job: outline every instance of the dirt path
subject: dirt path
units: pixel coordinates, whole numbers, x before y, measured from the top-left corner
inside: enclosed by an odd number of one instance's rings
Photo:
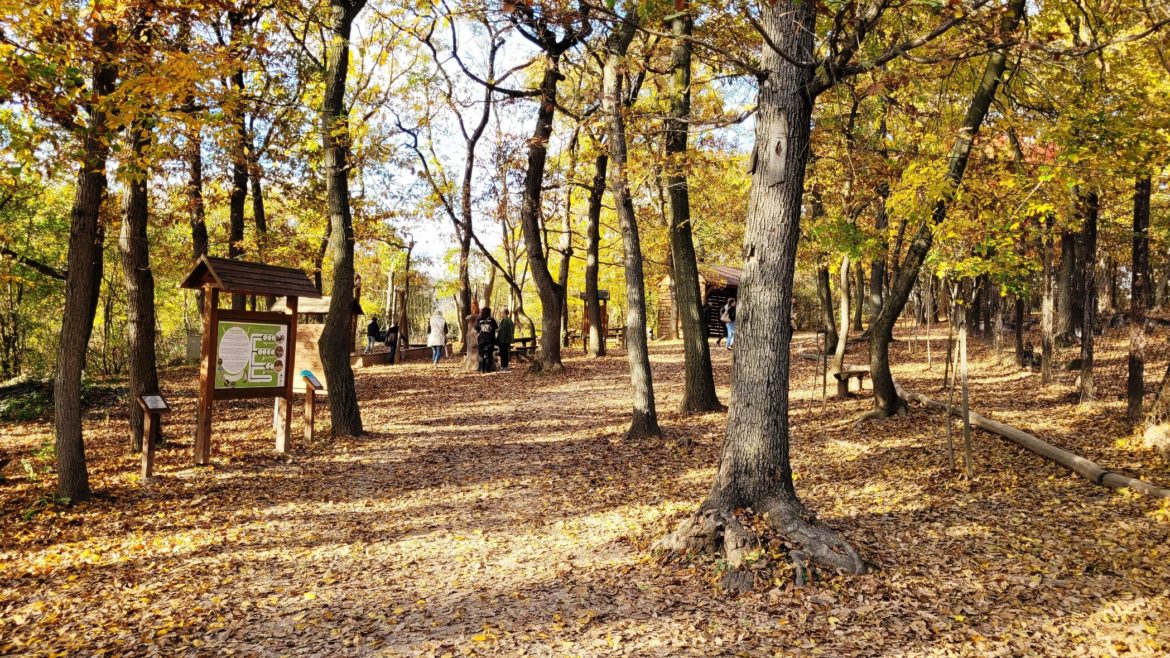
[[[189,468],[195,382],[191,370],[169,373],[166,389],[179,408],[168,431],[180,444],[161,453],[158,480],[145,490],[136,484],[117,421],[89,423],[94,484],[106,497],[80,508],[50,507],[26,522],[20,516],[51,483],[13,478],[0,486],[0,653],[26,654],[373,655],[680,656],[804,654],[876,656],[1013,655],[1163,655],[1170,650],[1169,506],[1092,487],[1014,448],[983,438],[979,445],[980,475],[970,486],[946,471],[937,419],[918,413],[903,421],[854,428],[850,420],[869,407],[867,399],[795,407],[794,452],[798,491],[823,519],[846,532],[882,570],[864,577],[826,579],[798,591],[783,578],[735,600],[714,593],[709,562],[662,566],[647,557],[647,546],[700,501],[714,471],[723,414],[684,419],[676,414],[682,354],[677,344],[654,347],[656,387],[666,431],[699,442],[687,452],[669,442],[622,443],[628,409],[624,359],[569,360],[569,375],[548,377],[515,373],[475,377],[422,365],[362,370],[358,382],[369,436],[342,442],[319,442],[282,459],[271,454],[268,406],[254,402],[226,407],[217,422],[212,469]],[[8,445],[28,449],[47,436],[47,426],[13,426]],[[726,401],[729,354],[715,352],[721,397]],[[811,365],[799,363],[794,382],[807,387]],[[920,368],[906,368],[898,377],[910,383]]]

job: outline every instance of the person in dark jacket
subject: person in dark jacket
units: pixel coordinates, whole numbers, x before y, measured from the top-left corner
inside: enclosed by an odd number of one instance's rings
[[[391,321],[386,333],[385,343],[389,351],[389,363],[394,364],[398,345],[400,332],[396,322]]]
[[[478,369],[480,373],[491,373],[494,369],[494,351],[498,326],[497,322],[491,315],[491,308],[486,306],[481,311],[479,318],[476,323],[477,339],[479,354]]]
[[[500,351],[500,371],[509,371],[510,352],[511,346],[514,340],[514,325],[510,315],[510,309],[504,309],[502,315],[497,332],[496,343]]]
[[[379,341],[381,330],[376,316],[373,316],[367,328],[367,345],[365,349],[365,353],[370,353],[372,350],[375,343]]]

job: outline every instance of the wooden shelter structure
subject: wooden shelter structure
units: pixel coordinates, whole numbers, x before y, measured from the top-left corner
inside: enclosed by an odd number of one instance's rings
[[[295,360],[295,351],[288,348],[296,342],[298,297],[319,298],[319,294],[303,270],[213,257],[205,255],[200,257],[179,287],[203,290],[204,300],[199,394],[194,455],[195,463],[202,466],[209,462],[214,400],[275,398],[274,413],[275,447],[278,452],[286,452],[291,445],[291,415]],[[219,309],[220,293],[286,297],[285,312]]]
[[[729,298],[738,296],[738,290],[742,277],[742,268],[727,266],[701,266],[699,268],[700,299],[706,318],[707,336],[719,338],[726,336],[726,329],[719,318],[720,310]],[[675,307],[674,288],[672,278],[668,275],[657,284],[658,311],[657,310],[655,335],[660,338],[674,338],[681,334],[681,322]]]
[[[324,371],[319,351],[318,344],[331,301],[331,296],[320,296],[313,299],[306,299],[299,301],[296,310],[298,318],[298,331],[296,339],[296,362],[299,368],[322,376]],[[355,277],[355,293],[351,307],[351,311],[348,349],[352,356],[356,351],[356,340],[358,329],[362,327],[360,317],[365,314],[360,302],[360,277]],[[273,312],[289,313],[287,298],[279,298],[272,307]],[[297,377],[294,383],[294,391],[300,393],[305,392],[305,384],[303,378]],[[363,363],[360,358],[356,359],[351,358],[351,365],[360,367]],[[318,390],[322,391],[326,390],[323,385]]]

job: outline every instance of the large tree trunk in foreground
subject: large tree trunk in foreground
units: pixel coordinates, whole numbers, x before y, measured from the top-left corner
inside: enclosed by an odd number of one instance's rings
[[[149,214],[147,180],[148,172],[134,163],[146,162],[145,152],[151,140],[150,130],[145,120],[135,120],[129,130],[131,163],[125,165],[131,170],[132,178],[125,183],[123,212],[119,242],[119,248],[127,295],[127,339],[130,398],[127,402],[131,433],[131,449],[139,453],[143,447],[144,418],[135,396],[157,393],[159,389],[155,343],[155,305],[154,280],[150,264],[147,228]],[[157,445],[161,432],[161,422],[154,422],[149,440]]]
[[[354,284],[354,233],[349,201],[348,178],[349,168],[347,163],[350,138],[348,130],[348,114],[344,100],[348,70],[350,33],[353,21],[364,5],[364,0],[331,0],[325,81],[326,87],[322,107],[322,139],[324,151],[327,203],[331,228],[330,251],[332,256],[333,274],[330,305],[319,342],[319,350],[327,382],[332,431],[335,436],[357,436],[364,432],[350,360],[350,346],[353,339],[351,320]]]
[[[1084,304],[1081,327],[1081,362],[1079,394],[1081,404],[1095,399],[1096,395],[1093,375],[1094,361],[1094,331],[1097,313],[1097,288],[1095,281],[1097,245],[1097,223],[1099,207],[1098,193],[1094,190],[1082,195],[1078,194],[1078,205],[1084,221],[1083,236],[1083,263],[1082,278],[1084,294]]]
[[[1149,224],[1150,215],[1151,178],[1147,176],[1137,180],[1135,184],[1133,216],[1132,272],[1130,318],[1130,348],[1128,362],[1127,395],[1127,418],[1134,423],[1141,419],[1143,409],[1145,350],[1145,327],[1147,306],[1149,297]]]
[[[643,267],[639,232],[626,176],[627,147],[622,98],[624,77],[622,63],[635,33],[634,16],[628,16],[625,22],[615,25],[606,42],[607,59],[604,70],[603,106],[608,116],[609,151],[612,164],[610,184],[623,236],[627,306],[626,341],[633,393],[633,417],[626,439],[634,439],[662,435],[657,420],[647,341]]]
[[[82,133],[82,153],[71,216],[64,303],[62,311],[54,386],[54,426],[56,442],[58,480],[57,494],[73,501],[85,500],[91,496],[82,433],[81,402],[81,378],[93,324],[101,278],[103,232],[100,226],[99,213],[107,185],[106,162],[109,151],[110,137],[106,114],[101,105],[114,90],[117,74],[112,55],[115,32],[112,27],[99,23],[93,30],[93,40],[99,60],[93,65],[92,90],[93,101],[85,107],[88,121]]]
[[[791,334],[790,310],[805,168],[808,156],[812,99],[809,94],[812,70],[790,65],[772,50],[764,48],[761,64],[770,74],[760,82],[752,183],[744,242],[743,280],[739,292],[736,350],[732,368],[732,399],[718,472],[711,492],[697,512],[657,546],[670,551],[713,550],[723,553],[731,569],[724,577],[724,586],[737,590],[751,587],[752,573],[740,569],[756,540],[736,518],[736,510],[748,508],[781,534],[792,548],[789,557],[803,566],[807,561],[857,574],[867,568],[855,549],[833,531],[812,519],[795,494],[789,455],[789,366]],[[811,59],[816,10],[812,3],[780,0],[761,14],[765,31],[777,46],[800,60]]]
[[[562,371],[560,333],[563,292],[549,270],[540,228],[541,199],[549,139],[552,131],[558,83],[563,76],[558,69],[558,57],[548,57],[540,86],[539,104],[533,136],[528,142],[527,163],[520,216],[530,270],[542,304],[542,331],[539,351],[533,362],[533,370]]]
[[[723,408],[715,393],[705,310],[702,306],[696,255],[692,237],[687,166],[688,131],[691,111],[690,87],[691,81],[691,44],[689,40],[693,27],[693,18],[685,9],[674,14],[670,21],[671,32],[677,37],[672,46],[670,89],[671,111],[666,123],[665,149],[667,160],[667,183],[670,205],[670,237],[675,306],[682,325],[685,365],[684,388],[680,409],[683,414],[707,412]]]
[[[930,218],[920,224],[913,237],[905,258],[899,268],[881,312],[870,327],[870,363],[875,405],[874,415],[881,417],[905,413],[906,404],[897,394],[889,366],[889,348],[895,323],[903,309],[933,242],[933,229],[945,219],[953,194],[948,192],[941,195],[936,201]],[[945,178],[950,191],[956,189],[962,181],[974,140],[994,98],[1007,64],[1007,52],[1000,50],[989,55],[980,83],[973,96],[961,128],[952,148]],[[1008,11],[1001,23],[1001,34],[1006,36],[1014,33],[1024,13],[1025,0],[1011,0]]]
[[[595,171],[590,190],[587,213],[587,231],[585,285],[585,304],[589,327],[588,342],[588,354],[591,358],[604,356],[606,352],[606,336],[601,333],[602,325],[601,307],[598,296],[599,256],[600,232],[600,217],[608,164],[608,154],[598,154],[595,159]]]

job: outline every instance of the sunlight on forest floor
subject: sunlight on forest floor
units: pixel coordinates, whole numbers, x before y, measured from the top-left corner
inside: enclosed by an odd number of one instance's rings
[[[371,368],[357,372],[367,436],[339,441],[320,439],[283,457],[272,453],[270,401],[218,404],[210,468],[191,468],[195,370],[165,372],[163,388],[176,409],[164,428],[172,443],[158,454],[155,482],[140,486],[118,409],[91,410],[85,434],[97,501],[73,509],[45,503],[53,474],[26,475],[21,460],[35,473],[40,462],[31,454],[52,435],[47,423],[4,425],[0,450],[14,457],[0,488],[0,653],[268,655],[581,655],[1069,656],[1164,655],[1170,650],[1170,506],[1142,496],[1100,488],[991,435],[974,434],[975,480],[968,482],[947,467],[943,419],[915,408],[907,419],[853,425],[870,406],[869,388],[857,399],[821,401],[811,388],[814,363],[794,358],[793,456],[798,492],[826,523],[843,531],[880,570],[864,576],[823,575],[803,589],[779,578],[733,600],[715,591],[715,566],[707,560],[661,566],[648,555],[648,546],[694,508],[711,486],[725,414],[680,417],[681,345],[652,346],[659,413],[668,441],[623,443],[630,402],[624,355],[589,362],[572,351],[565,375],[463,375],[454,363]],[[1167,487],[1170,467],[1131,441],[1124,418],[1124,342],[1119,332],[1098,348],[1100,403],[1078,407],[1070,371],[1049,388],[1012,366],[1009,345],[999,366],[992,349],[975,341],[971,358],[971,408],[1114,468]],[[935,327],[930,371],[923,341],[894,345],[895,376],[904,387],[940,399],[946,333]],[[730,353],[712,350],[721,399],[727,402]],[[1170,355],[1159,355],[1146,370],[1154,389]],[[849,363],[863,362],[866,345],[850,345]],[[674,446],[684,436],[697,442],[689,451]],[[957,457],[961,466],[961,430],[955,424]]]

